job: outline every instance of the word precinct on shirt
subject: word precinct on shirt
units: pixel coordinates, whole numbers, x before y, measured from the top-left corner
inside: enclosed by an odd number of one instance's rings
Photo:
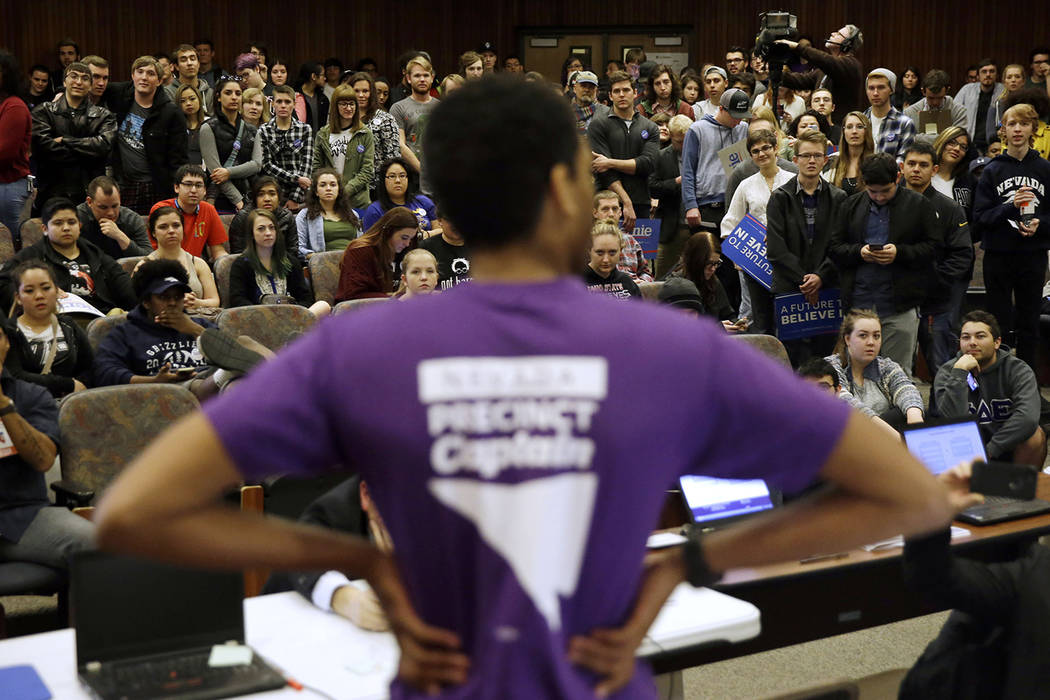
[[[608,370],[605,358],[552,356],[509,358],[448,358],[422,361],[418,368],[419,401],[427,405],[428,432],[434,440],[430,453],[432,469],[442,476],[469,470],[490,479],[511,468],[589,470],[596,448],[589,434],[593,419],[607,393]]]
[[[810,305],[802,294],[788,294],[775,296],[774,307],[777,335],[782,340],[790,340],[822,334],[837,333],[842,322],[842,311],[839,289],[821,289],[819,293],[818,304]]]
[[[723,241],[722,249],[725,255],[768,291],[772,286],[772,268],[767,258],[766,241],[766,226],[750,215],[746,215],[737,226]]]

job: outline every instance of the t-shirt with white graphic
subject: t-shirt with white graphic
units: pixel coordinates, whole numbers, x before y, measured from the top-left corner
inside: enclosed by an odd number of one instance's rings
[[[631,304],[589,292],[578,279],[527,284],[470,283],[405,304],[376,305],[354,314],[331,317],[204,409],[227,452],[247,480],[278,473],[316,474],[330,468],[360,471],[390,531],[408,592],[423,620],[458,634],[472,663],[466,684],[443,689],[445,698],[593,698],[594,677],[568,661],[569,637],[623,624],[638,591],[647,536],[658,519],[667,485],[686,472],[733,478],[763,478],[789,493],[810,485],[846,425],[849,409],[748,347],[728,339],[720,325],[650,304]],[[618,698],[656,698],[647,664],[642,663]],[[425,696],[395,680],[390,693],[394,699]],[[730,438],[743,426],[763,438],[743,444]],[[354,347],[354,353],[331,353],[336,347]]]

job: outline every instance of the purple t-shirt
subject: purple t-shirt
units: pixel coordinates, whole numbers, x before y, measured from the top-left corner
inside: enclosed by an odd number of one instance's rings
[[[438,295],[380,305],[329,319],[204,409],[233,461],[249,480],[277,473],[315,474],[336,468],[362,473],[391,533],[409,593],[422,619],[460,634],[473,665],[468,683],[445,692],[447,698],[589,698],[596,679],[566,660],[568,638],[623,623],[637,593],[646,538],[657,522],[666,489],[682,473],[764,478],[788,492],[810,484],[844,429],[849,407],[816,390],[743,343],[728,339],[720,325],[652,304],[629,304],[589,292],[577,279],[525,285],[465,284]],[[620,697],[655,697],[647,665],[642,664]],[[417,697],[395,681],[392,697]]]

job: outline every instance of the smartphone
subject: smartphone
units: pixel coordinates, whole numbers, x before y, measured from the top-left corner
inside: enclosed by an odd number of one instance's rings
[[[1002,496],[1022,500],[1030,500],[1036,498],[1037,472],[1034,467],[998,461],[976,461],[973,466],[973,470],[970,482],[970,491],[990,496]]]
[[[179,368],[175,373],[179,379],[187,379],[192,377],[196,372],[196,368]]]
[[[869,250],[874,251],[880,251],[884,248],[884,244],[869,244]]]

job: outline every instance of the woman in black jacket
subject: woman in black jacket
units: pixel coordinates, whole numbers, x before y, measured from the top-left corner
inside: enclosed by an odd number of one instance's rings
[[[20,264],[11,274],[16,286],[15,300],[21,312],[3,328],[10,342],[10,348],[2,363],[5,369],[18,379],[43,386],[56,398],[88,388],[92,372],[93,353],[85,331],[76,323],[67,317],[56,313],[59,289],[55,281],[51,266],[42,260],[30,260]]]

